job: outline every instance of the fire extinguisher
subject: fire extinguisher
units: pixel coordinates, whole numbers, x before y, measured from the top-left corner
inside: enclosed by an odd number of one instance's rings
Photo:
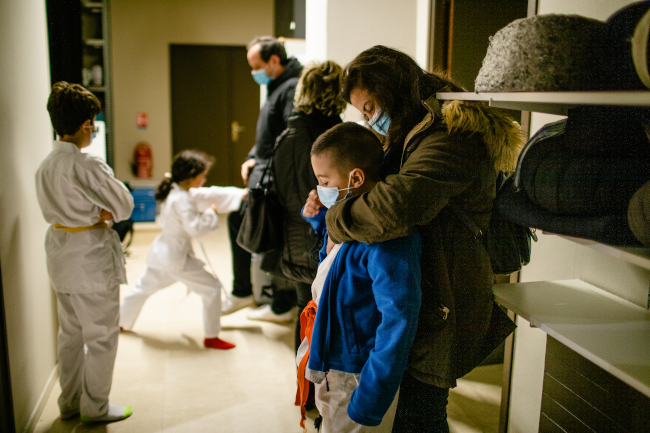
[[[133,155],[131,166],[133,174],[138,178],[147,179],[152,177],[152,170],[153,166],[152,157],[152,151],[150,145],[146,142],[143,141],[136,144]]]

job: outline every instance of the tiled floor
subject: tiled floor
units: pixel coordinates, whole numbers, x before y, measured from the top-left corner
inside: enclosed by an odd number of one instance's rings
[[[187,296],[183,284],[176,284],[150,297],[145,305],[132,333],[121,333],[111,395],[111,404],[132,406],[134,413],[129,419],[116,423],[91,425],[81,424],[78,417],[68,421],[60,420],[56,402],[59,392],[58,384],[54,387],[36,427],[35,433],[102,432],[146,433],[150,432],[181,433],[223,432],[228,433],[299,433],[299,409],[293,406],[296,386],[293,341],[294,323],[283,325],[246,320],[246,309],[222,318],[223,330],[220,337],[237,345],[235,349],[224,351],[204,349],[200,298],[194,294]],[[497,431],[499,417],[501,365],[478,367],[452,390],[448,409],[450,430],[457,433]],[[202,239],[211,262],[224,285],[229,288],[232,278],[230,252],[226,228],[222,228]],[[155,225],[145,224],[138,227],[127,260],[128,279],[132,285],[144,270],[148,246],[158,232]],[[308,432],[315,432],[312,420],[318,413],[314,410],[308,413]],[[127,294],[128,288],[123,286],[122,295]],[[198,257],[203,256],[197,246]],[[225,215],[221,223],[225,227]]]

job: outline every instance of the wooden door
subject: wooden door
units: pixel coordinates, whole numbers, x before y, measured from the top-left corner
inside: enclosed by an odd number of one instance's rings
[[[259,112],[259,87],[252,79],[246,57],[246,47],[207,46],[203,45],[170,45],[172,133],[172,148],[174,154],[186,149],[198,149],[215,157],[216,161],[208,177],[207,185],[234,186],[243,186],[240,172],[240,168],[248,152],[254,143],[256,123]]]

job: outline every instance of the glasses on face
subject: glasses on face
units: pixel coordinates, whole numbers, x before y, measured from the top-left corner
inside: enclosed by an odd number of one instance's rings
[[[91,133],[95,133],[99,132],[99,128],[95,125],[87,125],[89,126],[84,126],[84,128],[89,128]]]

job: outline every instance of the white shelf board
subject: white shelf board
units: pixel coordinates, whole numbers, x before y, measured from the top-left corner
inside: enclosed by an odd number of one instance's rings
[[[505,284],[496,284],[493,289],[496,302],[502,305],[578,353],[645,395],[650,397],[650,312],[642,308],[580,280],[564,280]]]
[[[595,241],[567,236],[559,235],[560,237],[597,251],[622,260],[640,267],[650,270],[650,248],[642,247],[621,247],[602,244]]]
[[[437,99],[444,100],[454,100],[487,101],[490,106],[518,110],[541,112],[552,114],[567,115],[568,109],[576,106],[585,105],[639,106],[650,107],[650,91],[600,91],[598,92],[496,92],[490,93],[468,92],[441,92],[436,94]]]

